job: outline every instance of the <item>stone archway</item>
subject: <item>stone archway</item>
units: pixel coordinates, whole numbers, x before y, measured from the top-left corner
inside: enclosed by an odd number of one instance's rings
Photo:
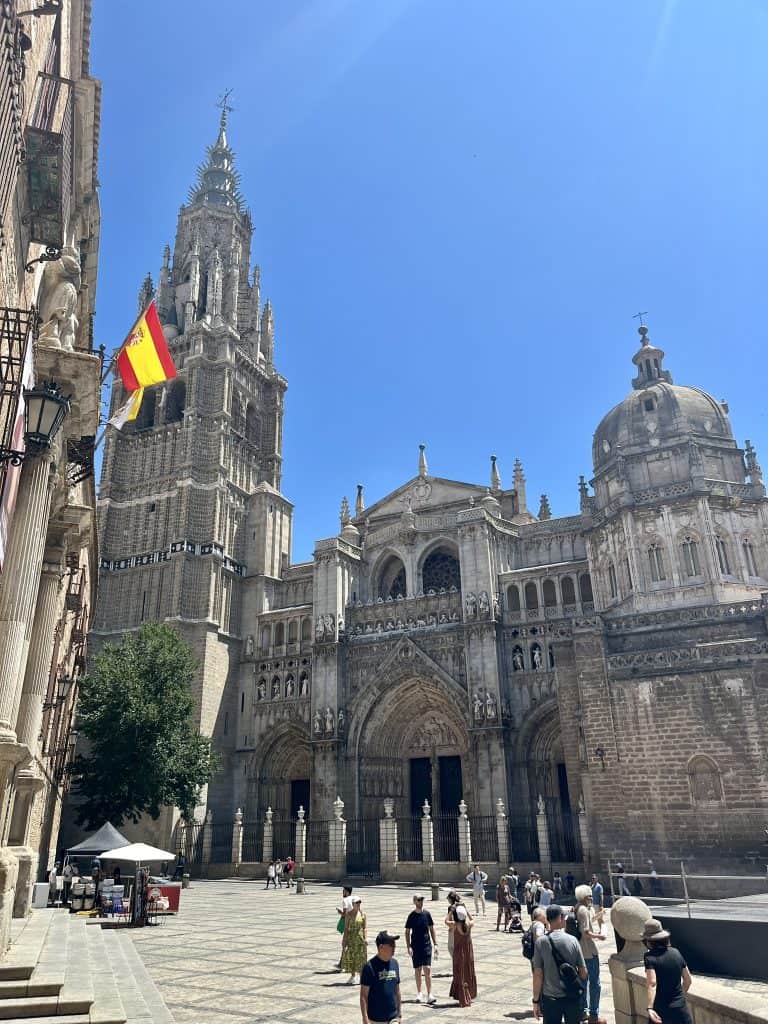
[[[290,819],[298,795],[301,791],[299,784],[306,784],[306,802],[300,800],[309,812],[309,781],[311,777],[312,753],[308,734],[293,723],[277,728],[267,740],[258,757],[251,763],[248,780],[246,809],[248,821],[262,820],[267,807],[271,807],[276,818]]]

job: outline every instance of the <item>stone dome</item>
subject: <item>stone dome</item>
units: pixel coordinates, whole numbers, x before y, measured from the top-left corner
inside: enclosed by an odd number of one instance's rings
[[[735,444],[726,406],[701,389],[673,384],[670,373],[663,369],[664,352],[649,343],[646,327],[641,327],[642,346],[633,359],[639,374],[632,382],[634,390],[604,417],[595,431],[593,442],[593,465],[596,473],[621,453],[625,456],[662,447],[674,442],[685,442],[692,437],[716,445],[728,444],[731,448]]]

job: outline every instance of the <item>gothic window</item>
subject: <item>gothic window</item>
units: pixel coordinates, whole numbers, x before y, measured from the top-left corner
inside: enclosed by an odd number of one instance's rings
[[[311,640],[311,622],[309,618],[302,619],[301,632],[301,638],[302,642],[307,642]]]
[[[520,609],[520,593],[518,587],[512,583],[507,590],[507,598],[508,610],[511,612],[518,612]]]
[[[590,575],[587,573],[580,575],[579,582],[580,595],[582,603],[593,603],[593,594]]]
[[[561,585],[562,599],[563,605],[575,605],[576,601],[575,590],[573,579],[569,576],[567,576],[562,579]]]
[[[666,580],[666,575],[663,556],[663,550],[660,544],[654,543],[648,548],[648,554],[651,577],[653,582],[660,582]]]
[[[184,412],[186,397],[186,387],[183,381],[175,380],[167,392],[166,401],[166,423],[182,422]]]
[[[699,576],[701,572],[698,548],[698,542],[690,536],[686,536],[683,540],[681,546],[683,565],[685,575],[689,577]]]
[[[748,575],[754,577],[759,576],[753,545],[750,539],[745,539],[743,545],[744,559]]]
[[[285,642],[285,628],[283,623],[278,623],[275,628],[274,640],[275,646],[282,646]]]
[[[247,440],[258,449],[261,445],[261,422],[252,403],[249,403],[246,410],[245,425],[245,435]]]
[[[723,798],[722,780],[719,768],[714,760],[704,755],[696,755],[689,760],[688,767],[688,772],[692,803],[697,804],[709,804],[722,802]]]
[[[609,563],[608,568],[608,577],[610,598],[615,600],[618,596],[618,589],[616,573],[613,563]]]
[[[455,554],[449,549],[441,547],[431,552],[424,561],[422,568],[422,590],[427,593],[431,590],[439,591],[441,589],[447,590],[454,586],[458,591],[461,586],[459,563]]]
[[[391,598],[406,597],[406,578],[404,565],[398,557],[393,555],[386,560],[380,571],[378,590],[378,597],[384,600]]]
[[[539,603],[536,585],[532,580],[525,584],[525,599],[526,609],[531,610],[538,609]]]
[[[730,575],[731,571],[727,546],[725,540],[719,535],[715,537],[715,544],[720,572],[724,575]]]
[[[288,642],[291,643],[296,642],[298,638],[298,624],[297,620],[293,620],[289,623],[288,630]]]
[[[551,579],[548,579],[543,582],[543,601],[545,607],[555,607],[557,604],[557,597],[555,585]]]
[[[147,430],[153,428],[155,423],[155,412],[157,393],[157,387],[147,387],[144,391],[139,412],[135,421],[137,431]]]

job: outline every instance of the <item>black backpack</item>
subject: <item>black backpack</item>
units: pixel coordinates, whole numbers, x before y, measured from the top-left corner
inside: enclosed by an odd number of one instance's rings
[[[572,998],[580,998],[583,993],[584,985],[578,974],[578,969],[571,963],[565,960],[556,948],[551,935],[547,935],[554,962],[558,969],[561,981],[566,992],[566,996]]]
[[[582,937],[582,931],[578,921],[576,910],[575,908],[566,915],[565,932],[580,941]]]
[[[522,948],[522,953],[525,958],[529,960],[533,960],[535,945],[535,940],[533,932],[533,924],[523,935],[521,940]]]

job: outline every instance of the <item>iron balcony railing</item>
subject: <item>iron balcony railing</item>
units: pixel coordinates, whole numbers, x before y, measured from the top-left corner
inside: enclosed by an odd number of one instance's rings
[[[69,217],[73,172],[74,89],[71,80],[40,72],[37,79],[31,108],[32,115],[25,132],[27,156],[27,206],[23,219],[30,231],[30,241],[56,247],[63,246],[65,228]]]

